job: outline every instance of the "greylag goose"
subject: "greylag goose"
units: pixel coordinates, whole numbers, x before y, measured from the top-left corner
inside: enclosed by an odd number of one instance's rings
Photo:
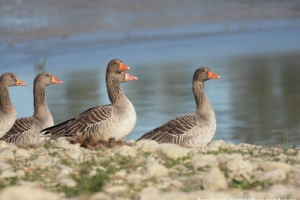
[[[13,125],[16,119],[17,115],[16,109],[15,108],[11,102],[8,90],[8,87],[13,86],[26,86],[26,83],[17,78],[16,74],[10,73],[5,73],[1,75],[0,80],[0,137],[2,137]]]
[[[51,74],[47,72],[44,72],[37,75],[34,81],[34,86],[33,90],[34,98],[34,113],[32,117],[26,117],[17,119],[11,128],[0,140],[5,141],[8,143],[13,143],[19,146],[34,146],[39,145],[42,141],[39,136],[41,130],[54,125],[52,116],[49,110],[47,105],[46,92],[46,86],[54,84],[62,84],[62,81],[61,81]]]
[[[41,136],[53,138],[62,137],[84,136],[86,138],[91,138],[95,141],[102,140],[108,140],[111,138],[118,140],[122,139],[130,133],[136,124],[136,113],[134,107],[124,94],[120,86],[120,82],[123,82],[137,80],[137,77],[131,75],[125,72],[130,69],[119,59],[113,59],[108,64],[106,72],[106,82],[107,90],[111,104],[93,107],[80,114],[75,118],[66,121],[54,126],[45,129],[41,131]]]
[[[216,120],[214,112],[206,95],[204,89],[204,81],[212,79],[218,79],[221,77],[216,74],[212,72],[207,68],[198,68],[195,72],[193,78],[192,86],[195,99],[196,103],[196,111],[193,113],[187,114],[177,117],[155,129],[150,131],[145,134],[137,140],[145,139],[154,140],[160,143],[173,143],[177,144],[190,146],[191,145],[208,144],[212,139],[214,135],[216,128]]]

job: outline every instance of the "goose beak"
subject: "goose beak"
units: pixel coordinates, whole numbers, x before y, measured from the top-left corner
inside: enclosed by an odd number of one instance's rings
[[[131,81],[138,80],[138,78],[127,73],[125,73],[125,79],[123,80],[127,81]]]
[[[62,84],[63,82],[54,76],[52,76],[52,84]]]
[[[18,78],[17,79],[16,85],[19,86],[26,86],[27,84]]]
[[[130,67],[127,66],[123,63],[118,64],[121,65],[119,67],[119,71],[126,71],[130,70]]]
[[[218,75],[210,71],[208,73],[208,79],[219,79],[222,78]]]

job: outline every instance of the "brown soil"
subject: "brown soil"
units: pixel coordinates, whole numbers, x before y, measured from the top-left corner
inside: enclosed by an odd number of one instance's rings
[[[65,139],[68,141],[72,144],[74,144],[79,143],[81,147],[86,148],[91,150],[95,150],[109,148],[113,148],[117,146],[121,146],[126,145],[132,146],[131,144],[126,142],[122,140],[117,140],[114,138],[110,138],[108,141],[104,140],[96,140],[96,141],[91,137],[86,138],[83,136],[76,136],[74,137]]]

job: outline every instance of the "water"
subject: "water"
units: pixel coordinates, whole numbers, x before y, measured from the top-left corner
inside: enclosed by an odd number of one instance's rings
[[[177,116],[195,111],[195,104],[191,86],[193,73],[198,67],[206,66],[222,77],[218,80],[212,80],[205,83],[206,93],[215,111],[217,120],[217,129],[214,139],[222,139],[227,142],[237,143],[242,142],[266,145],[300,145],[300,106],[300,81],[298,77],[300,73],[300,25],[297,11],[288,11],[291,3],[259,5],[234,1],[230,4],[213,5],[207,1],[205,6],[200,6],[192,0],[183,7],[168,7],[165,14],[149,17],[149,24],[143,23],[155,9],[158,2],[150,3],[144,6],[140,5],[141,12],[136,13],[129,0],[125,5],[114,6],[106,5],[113,11],[125,10],[110,16],[99,22],[98,11],[104,16],[105,10],[103,6],[97,11],[98,2],[89,0],[84,7],[80,2],[70,5],[64,14],[67,5],[52,1],[51,6],[58,8],[58,16],[44,13],[44,17],[39,20],[44,7],[32,14],[24,13],[24,20],[15,21],[18,9],[11,14],[5,13],[7,17],[0,21],[0,26],[8,28],[10,23],[15,25],[0,32],[1,38],[0,52],[1,56],[0,73],[10,71],[15,73],[29,85],[25,87],[12,87],[9,92],[20,117],[33,115],[32,82],[39,70],[34,68],[34,63],[46,58],[46,69],[63,81],[64,85],[54,85],[47,88],[48,104],[56,123],[69,119],[91,107],[109,103],[105,85],[105,71],[108,61],[113,58],[121,58],[131,69],[130,74],[137,76],[140,80],[122,84],[123,91],[136,108],[138,119],[135,129],[126,139],[136,139],[146,132]],[[245,16],[241,12],[231,12],[235,7],[257,8],[256,15]],[[217,16],[209,9],[213,7],[228,11]],[[201,9],[202,15],[200,23],[195,21],[198,16],[196,9]],[[69,22],[71,16],[78,20],[78,29],[74,29],[76,20]],[[112,25],[104,32],[101,28],[108,24]],[[120,22],[117,25],[108,21],[113,19]],[[148,14],[142,12],[146,7],[150,10]],[[277,11],[277,16],[272,16],[272,9]],[[265,7],[265,12],[261,12],[259,7]],[[158,22],[159,16],[166,18]],[[28,10],[33,9],[40,5],[35,5]],[[72,15],[75,11],[82,14]],[[120,18],[125,12],[127,17]],[[19,1],[24,7],[25,1]],[[204,14],[205,9],[211,11]],[[87,26],[83,19],[87,19]],[[88,14],[87,18],[82,18]]]

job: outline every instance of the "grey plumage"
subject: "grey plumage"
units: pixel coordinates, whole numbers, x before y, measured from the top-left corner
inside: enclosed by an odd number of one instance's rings
[[[87,110],[76,117],[41,131],[41,136],[53,138],[62,137],[71,137],[79,135],[87,137],[91,137],[96,140],[102,139],[107,141],[109,138],[122,139],[130,133],[134,127],[136,122],[136,115],[134,107],[124,94],[120,86],[120,83],[126,81],[137,80],[137,78],[126,73],[130,68],[123,64],[122,60],[116,59],[112,59],[108,64],[106,72],[106,82],[109,98],[112,104],[94,107]]]
[[[204,81],[211,79],[217,79],[221,77],[213,73],[207,68],[198,68],[194,74],[193,81],[193,91],[196,103],[196,112],[180,116],[173,119],[157,128],[146,133],[140,138],[137,140],[146,139],[154,140],[160,143],[172,143],[184,145],[189,145],[206,144],[210,142],[214,135],[216,128],[216,121],[214,112],[206,95],[204,89]]]
[[[26,117],[17,119],[9,131],[0,139],[9,143],[13,143],[19,146],[35,146],[39,144],[44,141],[39,138],[39,132],[46,127],[53,126],[53,121],[52,116],[49,110],[47,105],[46,94],[46,86],[54,84],[59,84],[63,83],[51,74],[47,72],[45,72],[37,75],[34,81],[34,113],[32,117]]]
[[[15,74],[11,73],[5,73],[1,75],[0,80],[0,137],[2,137],[13,125],[16,119],[17,113],[15,108],[11,102],[8,90],[8,87],[13,86],[24,86],[27,84],[17,78]]]

